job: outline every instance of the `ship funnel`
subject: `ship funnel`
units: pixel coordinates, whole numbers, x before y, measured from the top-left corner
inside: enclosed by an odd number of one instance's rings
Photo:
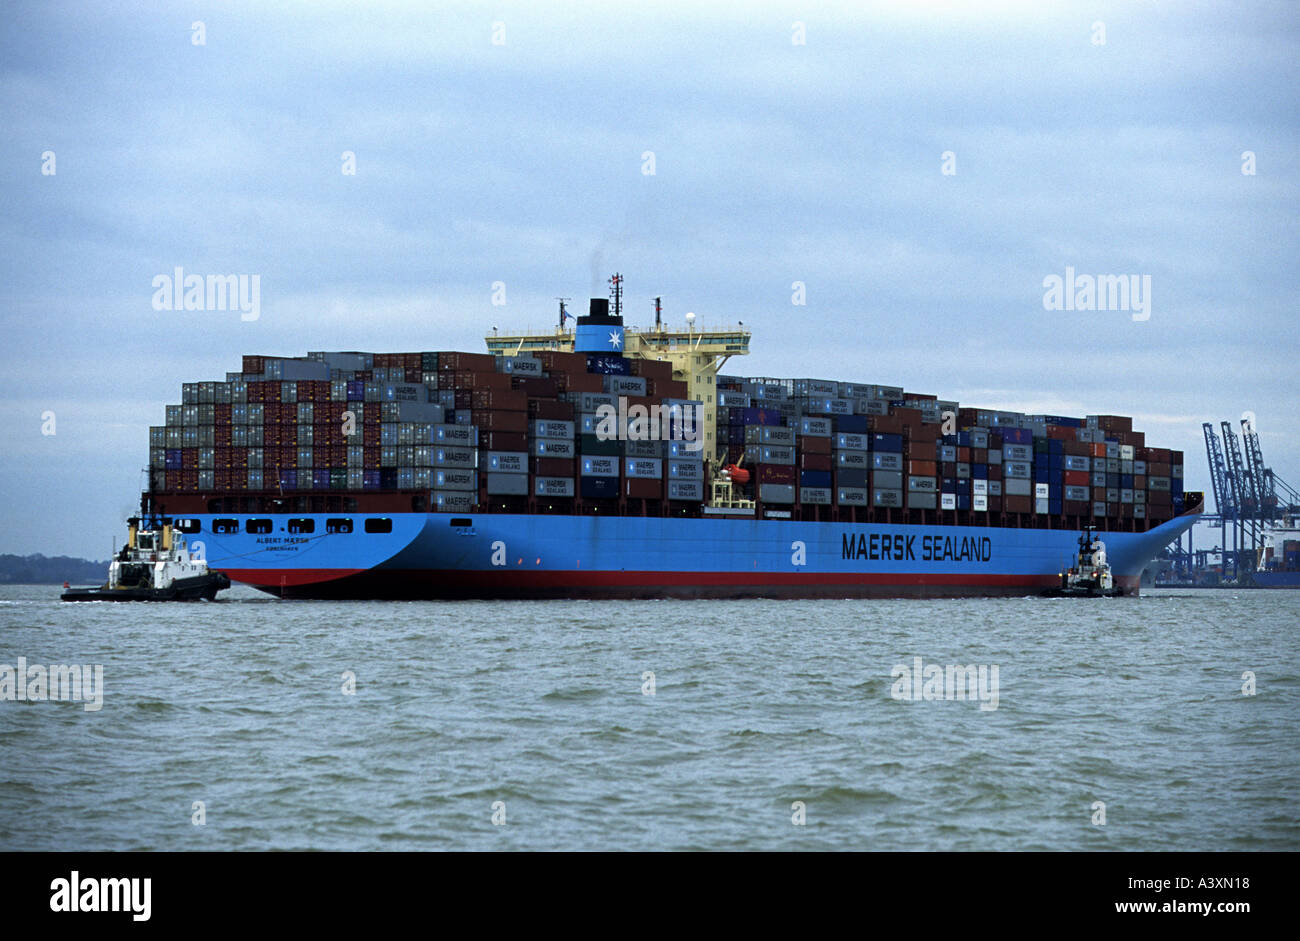
[[[591,298],[588,316],[577,318],[574,341],[574,352],[586,353],[622,354],[624,343],[623,318],[619,315],[609,313],[609,300],[604,298]]]

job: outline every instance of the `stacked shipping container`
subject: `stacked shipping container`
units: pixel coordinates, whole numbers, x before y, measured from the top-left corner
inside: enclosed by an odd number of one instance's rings
[[[698,406],[666,362],[599,354],[548,352],[510,357],[458,352],[373,353],[313,353],[302,359],[250,355],[224,382],[185,383],[180,405],[167,406],[165,424],[149,430],[152,491],[200,501],[231,496],[410,494],[410,509],[452,512],[592,512],[696,514],[707,493],[706,453],[681,440],[657,440],[659,421],[635,427],[636,413]],[[753,474],[745,489],[763,511],[814,519],[875,518],[974,524],[1078,527],[1086,519],[1142,530],[1183,512],[1182,453],[1148,446],[1125,416],[1096,415],[1079,418],[976,410],[897,387],[818,380],[720,377],[715,390],[718,445],[728,462],[743,461]],[[621,410],[615,438],[601,432],[601,406]]]

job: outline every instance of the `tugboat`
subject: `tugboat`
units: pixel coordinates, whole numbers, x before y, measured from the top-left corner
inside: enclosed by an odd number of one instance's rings
[[[1059,588],[1047,589],[1042,594],[1047,597],[1114,597],[1122,594],[1121,589],[1115,587],[1111,569],[1106,560],[1105,544],[1094,537],[1090,526],[1080,535],[1078,553],[1075,565],[1061,573],[1061,584]]]
[[[169,517],[142,520],[138,516],[128,519],[128,541],[110,565],[108,581],[100,588],[76,588],[65,591],[61,596],[62,601],[173,601],[214,600],[218,591],[231,587],[231,582],[226,574],[209,570],[203,558],[190,552],[184,534],[178,531]]]

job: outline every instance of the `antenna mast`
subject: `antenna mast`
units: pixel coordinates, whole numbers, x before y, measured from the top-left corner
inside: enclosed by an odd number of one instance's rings
[[[623,280],[619,273],[615,273],[609,280],[611,287],[610,293],[613,304],[613,316],[621,316],[621,302],[623,287]]]

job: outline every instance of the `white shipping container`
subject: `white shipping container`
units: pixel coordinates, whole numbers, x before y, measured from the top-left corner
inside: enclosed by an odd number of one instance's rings
[[[667,469],[668,479],[703,480],[703,461],[669,460]]]
[[[583,456],[581,466],[581,476],[604,477],[619,477],[621,460],[619,457],[605,456]]]
[[[432,485],[434,489],[457,490],[477,490],[478,484],[477,471],[462,469],[439,469],[432,475]]]
[[[778,484],[764,483],[759,485],[759,499],[765,503],[790,504],[794,502],[795,494],[795,486],[788,484]]]
[[[487,473],[486,490],[489,495],[507,495],[528,496],[528,475],[513,473]]]
[[[489,451],[487,455],[486,467],[489,472],[507,473],[516,474],[529,472],[529,455],[525,452]]]
[[[702,481],[688,480],[668,480],[668,499],[673,500],[698,501],[703,500],[703,486]]]
[[[433,491],[434,505],[437,512],[468,512],[472,510],[476,499],[475,494],[467,492],[447,491]]]
[[[662,460],[655,458],[627,458],[625,464],[625,477],[639,479],[657,479],[662,477],[663,473]]]
[[[881,489],[873,489],[871,494],[873,506],[884,507],[903,507],[903,493],[902,489],[886,488]],[[841,503],[846,502],[841,499]]]
[[[531,442],[531,454],[540,457],[565,458],[574,458],[577,453],[575,442],[571,439],[543,438],[534,438]]]
[[[573,478],[555,477],[535,477],[534,482],[534,494],[538,496],[561,497],[574,497],[574,482]]]

